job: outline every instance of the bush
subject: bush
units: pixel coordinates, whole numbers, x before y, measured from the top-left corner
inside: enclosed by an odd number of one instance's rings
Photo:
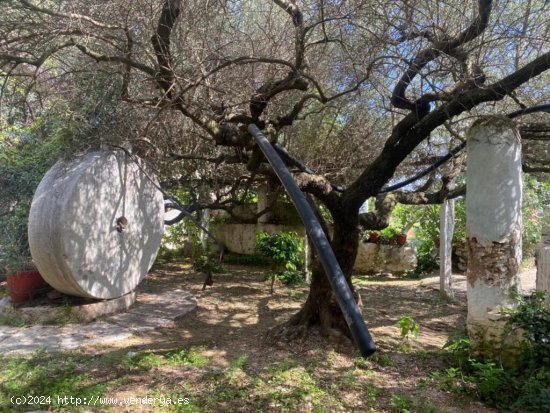
[[[452,358],[457,368],[446,369],[444,374],[435,374],[434,377],[441,381],[445,389],[472,392],[480,399],[503,412],[518,412],[545,413],[550,411],[550,310],[545,302],[544,293],[538,292],[527,298],[521,297],[518,307],[509,313],[509,319],[507,327],[510,332],[519,328],[523,330],[523,339],[516,365],[511,368],[504,369],[499,366],[499,361],[488,359],[474,359],[469,354],[469,340],[464,337],[453,337],[445,346]]]
[[[260,232],[256,238],[256,246],[259,252],[276,263],[276,265],[290,271],[296,271],[300,266],[303,260],[303,239],[294,232],[283,232],[271,235],[265,232]]]
[[[418,276],[432,272],[438,268],[437,262],[432,253],[435,246],[433,240],[428,240],[421,243],[417,251],[417,266],[412,272],[413,275]]]
[[[291,284],[301,282],[302,278],[298,271],[303,261],[303,239],[294,232],[284,232],[271,235],[265,232],[260,232],[256,238],[256,246],[259,252],[272,262],[272,270],[268,274],[268,278],[273,279],[277,279],[286,284]]]
[[[205,255],[202,255],[195,258],[193,262],[193,267],[196,271],[201,272],[206,272],[210,271],[213,273],[221,273],[225,271],[224,267],[222,266],[220,262]]]
[[[6,267],[8,272],[16,271],[26,266],[31,259],[27,236],[28,217],[31,203],[34,193],[44,174],[57,160],[61,156],[64,146],[62,134],[59,130],[50,128],[40,119],[27,127],[20,127],[0,125],[0,185],[2,192],[0,199],[0,268]]]

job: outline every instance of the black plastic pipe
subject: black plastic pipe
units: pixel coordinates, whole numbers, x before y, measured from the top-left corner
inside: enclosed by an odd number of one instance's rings
[[[382,188],[378,193],[386,193],[394,191],[412,183],[418,180],[439,167],[445,163],[460,152],[460,151],[466,147],[466,142],[464,142],[459,145],[453,149],[447,154],[443,156],[436,162],[418,174],[399,183],[388,187]]]
[[[248,128],[249,133],[255,138],[256,142],[277,175],[293,202],[305,226],[308,235],[312,241],[329,281],[338,303],[362,356],[367,357],[376,351],[376,347],[365,323],[361,313],[329,242],[310,205],[294,180],[290,172],[271,144],[255,124],[250,124]]]

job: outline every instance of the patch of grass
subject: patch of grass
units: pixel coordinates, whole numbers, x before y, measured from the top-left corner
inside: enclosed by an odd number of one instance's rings
[[[281,411],[298,411],[300,406],[304,404],[310,405],[312,411],[321,413],[327,411],[327,404],[331,404],[328,396],[326,392],[309,372],[302,366],[297,365],[289,368],[288,364],[283,362],[270,371],[271,374],[266,375],[263,380],[256,382],[256,393],[261,407],[265,409],[269,408]]]
[[[437,406],[432,402],[413,395],[406,395],[398,393],[394,393],[391,397],[390,404],[392,412],[399,413],[445,413],[446,411]]]
[[[248,356],[247,354],[243,354],[234,359],[230,362],[230,367],[232,368],[239,369],[243,369],[248,360]]]
[[[21,318],[16,316],[12,316],[0,315],[0,324],[1,326],[22,327],[26,327],[28,324],[25,320]]]
[[[77,313],[73,311],[73,308],[68,301],[61,308],[60,312],[53,318],[44,323],[46,325],[53,325],[62,326],[66,324],[73,323],[77,323],[81,321]]]
[[[78,411],[84,410],[84,406],[65,405],[57,396],[70,396],[89,399],[103,396],[108,385],[102,380],[94,379],[89,372],[88,365],[89,357],[76,354],[52,355],[39,350],[30,357],[16,356],[17,357],[0,356],[0,408],[5,412],[28,411],[33,405],[12,405],[11,397],[27,398],[29,396],[42,396],[44,401],[51,406],[61,410]]]
[[[383,367],[391,367],[395,365],[395,361],[388,355],[383,353],[377,352],[370,356],[370,360],[378,364]]]
[[[168,353],[165,357],[166,364],[174,366],[180,365],[184,365],[198,367],[205,366],[211,363],[210,359],[201,353],[205,350],[200,347],[195,348],[185,349],[185,348]]]

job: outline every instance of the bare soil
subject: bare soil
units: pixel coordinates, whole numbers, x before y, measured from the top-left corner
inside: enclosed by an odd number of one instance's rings
[[[86,352],[103,353],[124,349],[132,352],[149,351],[159,354],[182,347],[196,349],[210,360],[210,364],[202,367],[191,366],[165,367],[125,376],[116,386],[110,386],[109,397],[140,397],[149,394],[151,388],[182,394],[193,402],[183,411],[230,412],[400,412],[405,410],[395,402],[407,397],[425,407],[409,406],[410,411],[489,413],[496,412],[467,396],[442,391],[432,373],[443,371],[448,365],[442,349],[450,334],[464,327],[466,308],[462,298],[450,302],[440,299],[437,291],[422,286],[420,280],[386,277],[355,277],[355,282],[362,296],[364,317],[380,351],[367,360],[361,359],[351,344],[327,342],[314,331],[304,342],[270,342],[264,338],[269,329],[291,317],[300,307],[307,295],[307,285],[292,287],[277,285],[273,296],[269,292],[269,282],[264,281],[264,268],[226,265],[226,273],[214,275],[214,285],[202,291],[203,275],[193,272],[187,264],[171,264],[156,268],[145,281],[147,290],[175,287],[187,289],[198,298],[198,309],[176,321],[176,328],[161,330],[127,342],[118,342],[116,346],[89,348]],[[409,340],[410,350],[404,351],[397,320],[406,315],[413,317],[420,327],[418,338]],[[127,411],[160,411],[141,406]]]

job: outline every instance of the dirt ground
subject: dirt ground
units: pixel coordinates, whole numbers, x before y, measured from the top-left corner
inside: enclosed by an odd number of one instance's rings
[[[188,290],[198,298],[198,309],[178,320],[176,328],[163,330],[114,346],[91,348],[86,351],[97,354],[116,351],[121,348],[130,352],[149,351],[160,353],[183,347],[199,349],[200,353],[210,360],[207,366],[158,368],[128,376],[107,392],[114,397],[129,397],[147,393],[151,386],[163,389],[177,389],[193,402],[183,411],[226,412],[395,412],[415,411],[488,413],[495,411],[466,396],[442,391],[432,373],[443,371],[447,366],[442,348],[451,333],[464,326],[466,311],[465,303],[460,298],[453,302],[442,301],[434,289],[421,286],[421,280],[386,277],[382,278],[356,277],[355,282],[362,296],[364,318],[380,350],[367,360],[362,359],[350,345],[326,342],[315,333],[303,342],[269,344],[263,337],[271,327],[286,320],[299,309],[307,294],[307,286],[290,287],[278,285],[273,295],[269,295],[269,283],[265,281],[262,268],[225,265],[226,273],[215,275],[213,286],[202,291],[202,275],[192,272],[187,264],[157,267],[145,281],[151,291],[172,286]],[[405,315],[413,317],[420,327],[418,339],[409,341],[411,350],[404,352],[397,321]]]

